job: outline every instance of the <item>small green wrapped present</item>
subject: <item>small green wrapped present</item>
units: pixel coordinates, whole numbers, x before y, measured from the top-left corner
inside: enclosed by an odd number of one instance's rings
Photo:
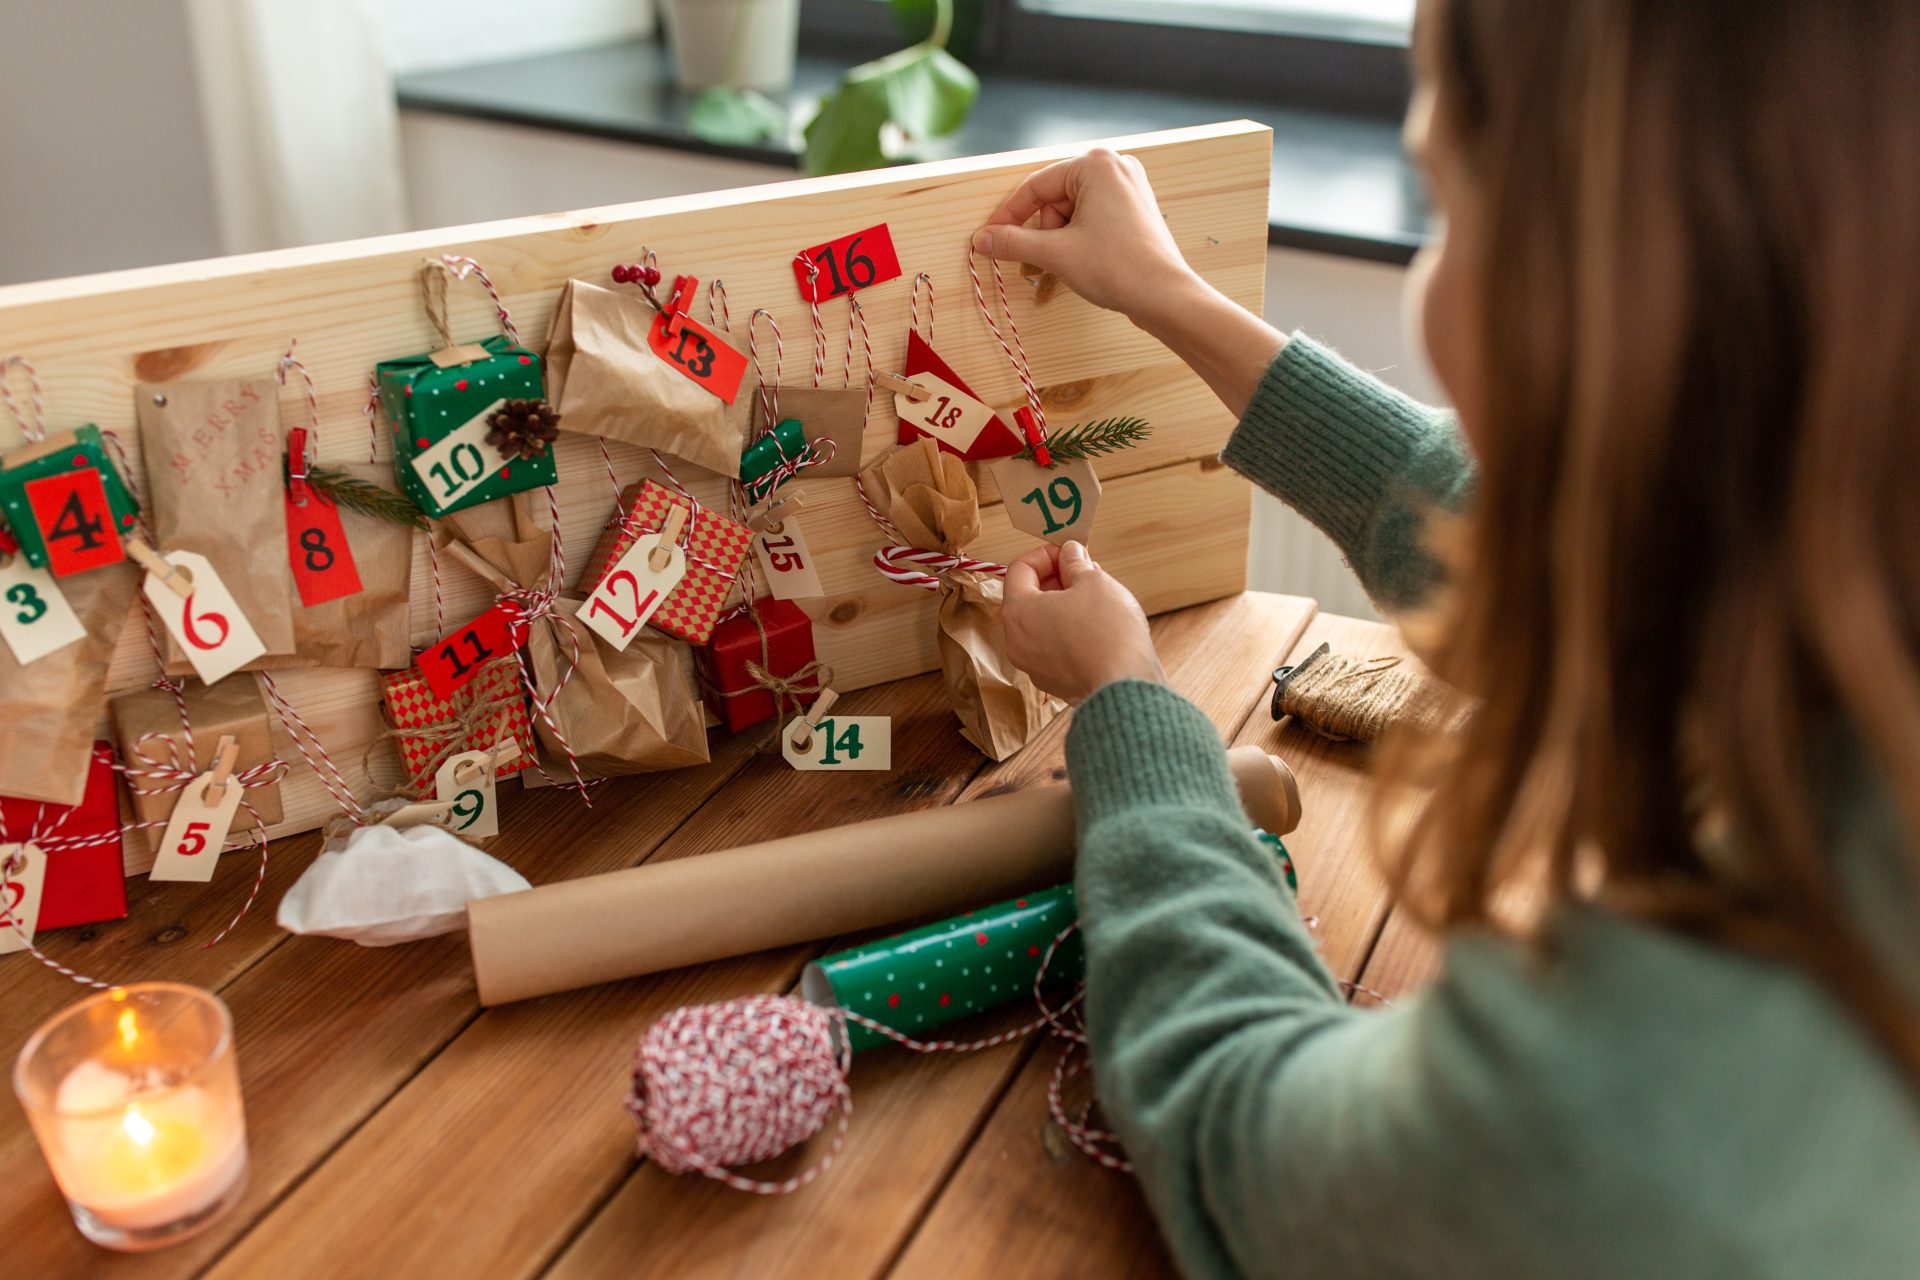
[[[91,423],[12,450],[0,463],[0,510],[28,563],[37,569],[49,567],[48,536],[72,541],[72,556],[53,566],[56,576],[101,564],[118,562],[123,554],[116,549],[120,538],[133,531],[139,507],[109,456],[101,431]],[[66,493],[55,499],[28,489],[34,482],[86,469],[98,473],[99,490]],[[103,494],[107,511],[95,509]]]
[[[384,412],[394,431],[396,471],[404,492],[424,511],[437,517],[504,496],[554,483],[558,475],[550,446],[530,457],[516,449],[506,453],[487,436],[498,431],[490,419],[502,412],[525,412],[526,404],[544,400],[540,358],[502,334],[479,343],[486,357],[466,363],[442,366],[429,354],[381,362],[375,371]]]
[[[810,445],[800,420],[790,418],[782,421],[771,431],[750,445],[742,455],[740,476],[748,501],[757,503],[791,479],[803,463],[811,458]]]

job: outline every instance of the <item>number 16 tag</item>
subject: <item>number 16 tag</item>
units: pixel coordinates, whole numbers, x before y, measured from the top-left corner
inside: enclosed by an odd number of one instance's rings
[[[617,651],[624,651],[643,624],[656,612],[686,574],[685,551],[676,543],[688,509],[676,504],[669,509],[663,528],[657,533],[639,538],[610,570],[580,608],[579,619]]]
[[[17,661],[23,666],[85,637],[86,632],[49,571],[32,567],[22,553],[0,556],[0,632]]]
[[[196,553],[176,550],[159,555],[158,560],[190,577],[191,591],[184,598],[150,565],[142,590],[170,633],[180,645],[197,675],[209,686],[265,653],[265,648],[208,559]]]

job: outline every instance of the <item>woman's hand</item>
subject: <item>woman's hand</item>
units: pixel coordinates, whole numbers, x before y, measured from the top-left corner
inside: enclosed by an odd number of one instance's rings
[[[1029,176],[975,234],[974,248],[994,258],[1027,263],[1050,272],[1075,293],[1098,306],[1125,314],[1140,324],[1146,311],[1164,302],[1173,284],[1193,277],[1162,217],[1143,166],[1137,159],[1102,148],[1044,168]]]
[[[1083,545],[1071,540],[1062,546],[1042,545],[1008,566],[1002,618],[1008,658],[1043,690],[1077,705],[1105,684],[1128,677],[1165,683],[1166,677],[1153,646],[1145,615],[1135,596],[1094,562]]]

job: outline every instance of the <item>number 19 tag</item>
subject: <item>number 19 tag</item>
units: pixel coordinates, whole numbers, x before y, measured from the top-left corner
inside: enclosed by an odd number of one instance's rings
[[[805,716],[794,718],[786,727],[781,740],[783,759],[799,771],[885,771],[891,769],[891,719],[884,716],[843,717],[831,715],[811,725]]]
[[[1102,488],[1090,462],[1083,459],[1060,462],[1045,468],[1030,460],[1016,457],[997,461],[990,468],[1012,527],[1050,542],[1059,543],[1071,539],[1089,541]]]
[[[0,844],[0,955],[24,949],[30,945],[37,927],[46,867],[46,855],[36,844]],[[17,858],[21,864],[10,872],[8,868]]]
[[[0,632],[17,661],[24,666],[85,637],[86,632],[49,571],[32,567],[23,554],[15,553],[9,556],[0,555]]]
[[[206,882],[212,878],[242,796],[242,785],[229,775],[216,795],[213,791],[217,771],[210,770],[189,783],[174,808],[149,877],[153,882],[172,881]]]
[[[160,577],[149,571],[143,583],[143,592],[169,631],[184,650],[194,671],[209,686],[265,653],[265,648],[208,559],[196,553],[176,550],[163,553],[160,558],[190,576],[192,592],[183,599]]]

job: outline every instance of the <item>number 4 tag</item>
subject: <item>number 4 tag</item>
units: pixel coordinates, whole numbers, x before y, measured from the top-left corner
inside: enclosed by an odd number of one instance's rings
[[[84,628],[48,570],[32,568],[23,554],[0,557],[0,613],[0,631],[17,662],[24,666],[86,636]]]

